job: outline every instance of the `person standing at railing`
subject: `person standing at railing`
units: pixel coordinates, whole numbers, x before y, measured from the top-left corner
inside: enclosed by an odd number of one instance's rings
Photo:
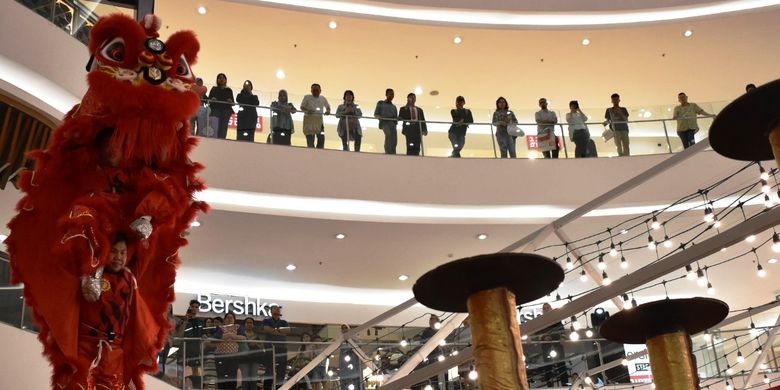
[[[271,317],[264,319],[262,323],[262,331],[266,336],[266,340],[272,342],[273,351],[273,355],[268,357],[265,362],[266,372],[274,372],[275,376],[276,387],[281,386],[285,378],[288,355],[287,357],[288,349],[286,343],[290,330],[289,325],[286,321],[282,319],[281,306],[276,305],[271,307]],[[272,384],[275,379],[265,379],[264,384],[264,390],[273,390]],[[273,363],[275,360],[275,368]]]
[[[555,126],[558,122],[557,116],[555,112],[548,109],[548,103],[546,98],[540,98],[538,103],[541,110],[535,113],[535,120],[538,125],[537,136],[537,142],[539,149],[543,152],[544,158],[548,159],[550,158],[557,159],[559,156],[559,148],[555,132]]]
[[[323,149],[325,141],[324,124],[324,115],[329,115],[331,110],[330,106],[326,98],[321,95],[321,86],[316,83],[311,85],[311,95],[305,95],[300,107],[304,113],[303,124],[303,131],[307,141],[307,147],[311,148],[315,148],[315,136],[316,138],[316,148]]]
[[[278,100],[271,103],[271,113],[272,143],[279,145],[291,145],[291,135],[294,131],[294,123],[291,115],[297,112],[297,110],[292,103],[288,102],[288,95],[286,90],[283,89],[278,92]]]
[[[453,149],[450,157],[459,158],[461,157],[460,153],[465,144],[465,138],[468,127],[468,125],[474,122],[472,114],[470,110],[464,108],[465,102],[465,98],[461,96],[456,97],[456,108],[451,110],[452,124],[448,132],[448,137],[452,145]]]
[[[678,93],[678,100],[680,105],[674,107],[673,114],[673,119],[677,120],[677,133],[682,142],[684,149],[686,149],[695,144],[695,133],[699,131],[697,120],[697,116],[700,115],[709,116],[710,114],[705,111],[695,103],[689,103],[687,95],[683,92]]]
[[[185,316],[178,325],[176,333],[178,337],[191,338],[205,338],[207,330],[204,321],[198,318],[200,304],[198,300],[193,299],[189,301],[189,306]],[[183,342],[183,349],[181,353],[183,357],[185,368],[190,366],[191,370],[190,380],[194,388],[200,388],[203,374],[201,364],[201,341],[188,340]]]
[[[209,107],[210,105],[211,116],[218,118],[218,125],[216,137],[221,139],[225,139],[227,135],[228,125],[233,112],[232,106],[234,102],[233,92],[231,88],[227,87],[227,79],[225,74],[219,73],[217,76],[217,85],[211,88],[208,97],[210,100]]]
[[[496,128],[495,136],[500,150],[501,158],[507,158],[507,153],[510,158],[516,158],[516,137],[509,134],[506,128],[511,124],[517,124],[518,121],[513,112],[509,110],[509,106],[507,100],[503,97],[499,97],[496,102],[496,110],[493,115],[492,123]]]
[[[394,95],[394,90],[391,88],[386,88],[386,99],[378,101],[375,109],[374,116],[375,118],[380,119],[378,125],[385,135],[384,150],[386,154],[396,154],[397,142],[397,122],[398,112],[396,106],[392,102]]]
[[[423,110],[415,105],[416,101],[416,95],[410,92],[407,96],[407,104],[400,109],[398,117],[404,121],[402,125],[402,133],[406,139],[406,145],[407,155],[413,155],[420,156],[422,147],[422,137],[427,135],[427,125]]]
[[[247,317],[244,321],[244,326],[240,329],[238,334],[245,337],[246,342],[239,344],[240,358],[239,368],[241,372],[242,383],[241,390],[257,390],[258,370],[260,365],[262,344],[257,340],[262,340],[261,334],[255,332],[255,320],[251,317]]]
[[[606,109],[604,126],[609,126],[614,134],[614,140],[617,150],[618,156],[630,156],[629,139],[629,127],[627,121],[628,121],[629,113],[626,108],[620,106],[620,95],[614,92],[611,96],[612,107]]]
[[[241,91],[236,97],[236,102],[240,104],[237,116],[237,140],[240,141],[254,142],[254,136],[258,120],[257,107],[259,104],[258,96],[252,93],[253,85],[250,80],[246,80]]]
[[[224,323],[216,332],[214,338],[222,340],[216,344],[215,354],[217,377],[217,388],[221,390],[236,390],[237,384],[237,374],[239,362],[239,346],[238,341],[246,340],[246,337],[238,334],[238,326],[235,322],[235,316],[232,312],[224,315]]]
[[[198,77],[196,80],[196,85],[203,88],[199,91],[200,103],[200,107],[195,117],[191,118],[190,126],[193,135],[206,137],[210,136],[213,137],[213,135],[208,135],[206,130],[208,121],[208,101],[207,103],[208,98],[206,94],[207,89],[203,87],[204,83],[202,78]]]
[[[568,132],[571,141],[575,143],[575,158],[583,158],[588,157],[587,146],[590,139],[590,134],[586,123],[588,118],[580,109],[578,101],[574,100],[569,103],[570,112],[566,114],[566,120],[568,124]]]
[[[340,388],[342,390],[363,390],[362,363],[350,343],[345,340],[341,345],[339,351],[339,366]],[[341,324],[341,330],[342,334],[347,333],[350,329],[349,325],[345,324]]]
[[[337,107],[336,115],[339,120],[337,127],[337,132],[342,141],[342,146],[344,151],[349,151],[349,141],[354,139],[354,150],[359,153],[362,139],[362,130],[359,118],[363,114],[359,106],[354,103],[354,93],[350,90],[346,90],[343,95],[344,103]]]

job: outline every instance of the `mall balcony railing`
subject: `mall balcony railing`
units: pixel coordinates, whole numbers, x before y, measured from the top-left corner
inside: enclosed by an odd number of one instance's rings
[[[404,123],[426,123],[427,135],[421,137],[421,155],[432,157],[450,157],[454,149],[447,132],[455,122],[444,120],[400,120],[396,118],[380,118],[372,116],[375,105],[357,102],[357,106],[363,110],[363,116],[342,116],[346,118],[358,118],[362,128],[361,152],[384,153],[384,134],[377,124],[380,119],[397,121],[398,142],[397,154],[406,154],[405,138],[401,133]],[[668,154],[683,151],[683,145],[676,132],[677,120],[672,118],[650,119],[664,112],[671,116],[672,106],[631,111],[629,117],[638,117],[643,119],[612,123],[626,123],[629,127],[630,155]],[[225,139],[264,143],[273,143],[272,125],[279,111],[270,106],[271,97],[269,93],[262,93],[261,105],[229,103],[233,112],[229,122]],[[500,158],[500,149],[496,137],[497,126],[491,122],[482,122],[479,118],[492,119],[493,111],[486,109],[473,109],[472,114],[476,121],[469,124],[465,143],[460,153],[464,158]],[[517,125],[526,135],[515,138],[517,158],[543,158],[537,144],[537,124],[534,120],[534,110],[511,110],[518,119]],[[216,116],[211,116],[211,109],[208,103],[228,104],[223,102],[204,99],[199,113],[191,122],[193,135],[217,139],[218,120]],[[614,139],[607,140],[603,137],[609,127],[600,117],[589,116],[588,126],[598,157],[612,157],[617,155]],[[335,114],[337,104],[332,104],[330,113],[321,113],[323,119],[324,149],[343,150],[342,140],[338,135],[337,128],[340,117]],[[559,148],[559,158],[575,158],[575,146],[569,136],[568,125],[565,121],[566,113],[555,110],[559,123],[554,126]],[[292,146],[305,147],[307,142],[302,130],[303,112],[293,103],[297,110],[292,115],[294,127],[290,140]],[[241,129],[241,137],[237,128],[237,116],[240,110],[258,110],[258,121],[254,131]],[[705,139],[713,116],[697,116],[699,130],[696,134],[697,142]],[[450,118],[449,109],[421,107],[428,118]],[[725,103],[716,102],[700,104],[708,113],[713,113]],[[355,150],[354,141],[347,130],[346,137],[350,150]]]

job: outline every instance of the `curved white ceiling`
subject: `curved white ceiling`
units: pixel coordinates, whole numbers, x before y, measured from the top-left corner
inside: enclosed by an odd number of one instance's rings
[[[517,27],[558,27],[603,26],[639,23],[650,23],[702,17],[749,10],[780,5],[779,0],[737,0],[717,2],[683,1],[653,2],[650,7],[655,7],[665,3],[678,6],[667,8],[650,8],[622,10],[596,10],[585,12],[576,12],[574,8],[567,10],[550,10],[546,1],[544,9],[522,11],[501,9],[459,9],[433,5],[441,3],[435,1],[421,2],[429,6],[420,6],[418,1],[415,5],[380,2],[337,0],[244,0],[245,2],[285,7],[300,8],[321,12],[337,13],[374,18],[381,18],[410,21],[474,26]]]

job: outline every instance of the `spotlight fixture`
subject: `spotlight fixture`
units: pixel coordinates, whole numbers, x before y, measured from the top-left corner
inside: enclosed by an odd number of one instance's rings
[[[276,78],[281,80],[286,78],[286,74],[284,70],[280,69],[278,69],[275,74],[275,76]]]
[[[683,35],[685,38],[689,38],[692,37],[693,33],[694,33],[693,30],[692,30],[689,29],[684,31]]]
[[[778,261],[778,259],[776,258],[770,258],[768,261],[769,264],[776,264]]]
[[[298,269],[296,268],[298,267],[293,264],[288,264],[285,268],[289,271],[294,271],[296,269]]]
[[[336,239],[338,240],[342,240],[346,238],[346,235],[342,233],[337,233],[335,236]]]
[[[328,25],[329,28],[332,29],[336,29],[338,27],[338,23],[335,21],[330,21]]]
[[[208,11],[206,7],[204,6],[199,6],[197,9],[198,14],[203,15],[205,15],[207,12]]]
[[[453,39],[453,43],[457,45],[457,44],[461,44],[463,40],[461,36],[455,36]]]
[[[754,235],[750,235],[745,238],[745,241],[749,243],[752,243],[756,240],[756,236]]]
[[[582,39],[581,43],[583,46],[587,46],[590,45],[591,41],[589,40],[591,39],[585,38],[583,39]]]
[[[479,240],[484,240],[489,237],[488,236],[488,235],[484,233],[481,233],[476,236],[476,238]]]
[[[193,220],[193,222],[189,225],[192,227],[200,227],[201,225],[201,223],[197,220]]]
[[[409,279],[408,275],[402,274],[398,276],[398,280],[401,281],[405,281]]]

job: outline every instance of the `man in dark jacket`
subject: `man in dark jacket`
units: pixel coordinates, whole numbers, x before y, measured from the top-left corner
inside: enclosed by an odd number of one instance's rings
[[[420,155],[422,148],[422,136],[427,135],[427,125],[425,121],[424,113],[422,109],[415,106],[416,100],[416,95],[410,92],[407,96],[407,105],[400,108],[398,118],[403,120],[402,133],[406,138],[407,155]]]

